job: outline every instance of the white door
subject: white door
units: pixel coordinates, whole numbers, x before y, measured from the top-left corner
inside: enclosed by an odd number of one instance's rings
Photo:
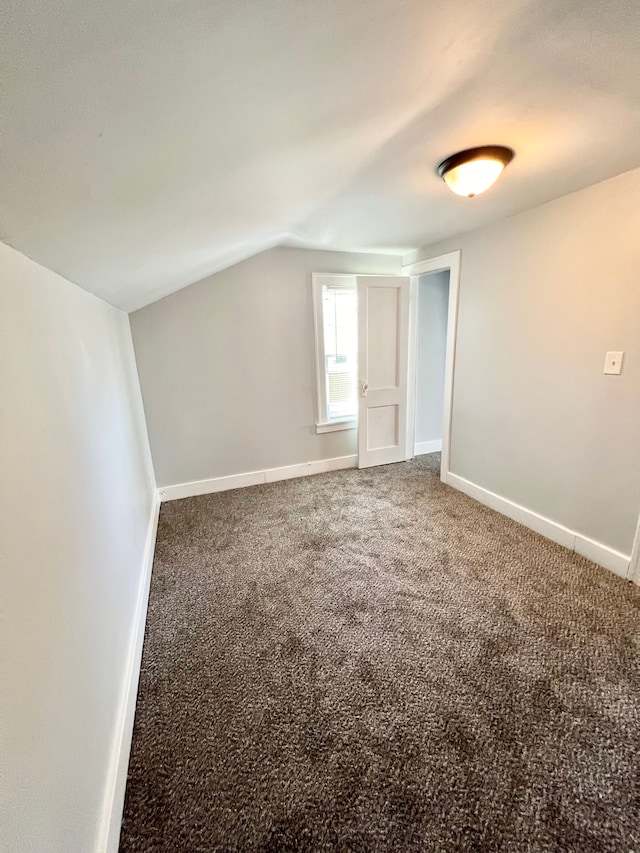
[[[358,305],[358,365],[359,387],[358,448],[358,466],[362,468],[402,461],[407,458],[407,383],[410,279],[406,277],[378,276],[357,276]]]

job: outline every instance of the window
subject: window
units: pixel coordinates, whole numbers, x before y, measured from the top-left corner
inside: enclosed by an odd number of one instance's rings
[[[358,405],[357,392],[357,296],[355,276],[313,274],[313,284],[316,339],[317,385],[317,432],[323,432],[356,427]]]

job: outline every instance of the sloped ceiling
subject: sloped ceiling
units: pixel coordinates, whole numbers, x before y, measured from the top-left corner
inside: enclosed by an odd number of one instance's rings
[[[283,244],[404,254],[433,241],[535,205],[640,165],[640,2],[632,0],[255,0],[6,0],[1,28],[0,238],[42,264],[125,309],[137,308],[267,247]],[[433,173],[438,160],[457,150],[486,142],[514,146],[518,156],[495,188],[473,200],[456,198]]]

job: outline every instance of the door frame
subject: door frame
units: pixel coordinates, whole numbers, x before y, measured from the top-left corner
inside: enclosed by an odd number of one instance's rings
[[[414,457],[417,389],[418,308],[419,278],[428,273],[449,271],[449,291],[446,342],[441,463],[440,480],[446,484],[450,470],[450,462],[453,396],[461,263],[461,249],[401,267],[401,275],[410,276],[408,387],[407,414],[407,459]]]
[[[639,518],[637,527],[628,569],[627,579],[640,586],[640,516]]]

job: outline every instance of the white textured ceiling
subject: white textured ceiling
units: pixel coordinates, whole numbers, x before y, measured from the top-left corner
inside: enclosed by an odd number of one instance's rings
[[[441,238],[524,209],[640,165],[640,0],[257,0],[6,0],[1,15],[0,238],[35,260],[121,307],[132,310],[269,246],[285,244],[404,253]],[[481,143],[502,143],[516,148],[517,157],[494,189],[472,201],[454,196],[433,172],[440,159],[456,150]]]

